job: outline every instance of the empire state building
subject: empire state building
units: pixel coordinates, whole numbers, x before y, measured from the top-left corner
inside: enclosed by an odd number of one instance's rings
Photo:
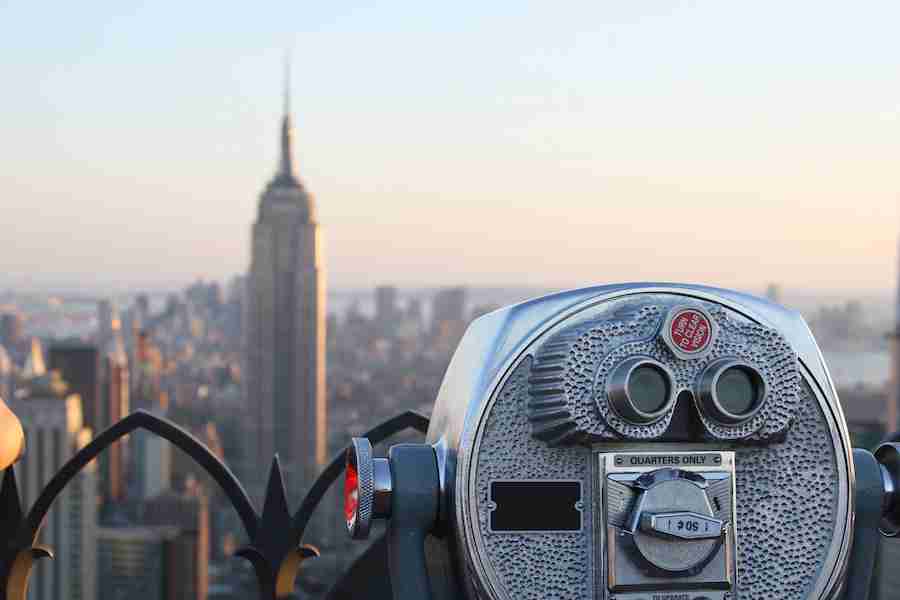
[[[277,172],[260,195],[257,218],[252,228],[251,262],[247,279],[244,350],[245,401],[254,421],[254,434],[248,445],[255,449],[248,457],[264,477],[274,452],[279,455],[291,496],[295,497],[308,487],[325,463],[327,450],[325,372],[326,349],[324,269],[322,251],[322,233],[318,224],[314,199],[296,173],[292,151],[293,130],[290,112],[289,83],[286,84],[280,143],[280,160]]]

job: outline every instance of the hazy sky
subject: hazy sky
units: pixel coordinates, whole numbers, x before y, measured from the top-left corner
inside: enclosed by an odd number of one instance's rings
[[[223,278],[246,268],[249,232],[259,192],[275,170],[283,48],[293,46],[296,140],[301,174],[316,197],[326,238],[329,283],[360,288],[376,283],[565,286],[603,281],[650,279],[702,281],[737,287],[759,287],[772,280],[791,288],[884,291],[894,286],[900,181],[900,2],[558,1],[493,0],[444,2],[156,2],[134,8],[122,2],[0,3],[0,285],[168,286],[201,276]]]

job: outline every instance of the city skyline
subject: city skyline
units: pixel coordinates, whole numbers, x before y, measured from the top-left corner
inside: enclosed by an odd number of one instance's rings
[[[147,598],[238,599],[259,595],[330,598],[366,548],[346,537],[348,497],[360,503],[366,470],[347,468],[347,481],[363,485],[320,487],[351,438],[401,414],[425,434],[422,416],[435,414],[425,439],[436,440],[440,505],[457,450],[466,448],[468,424],[442,431],[446,416],[477,395],[503,412],[482,412],[474,441],[525,446],[524,463],[507,451],[487,478],[472,468],[469,479],[496,483],[507,470],[518,477],[551,455],[532,438],[555,441],[578,429],[579,455],[593,461],[607,443],[727,441],[733,476],[771,440],[779,462],[821,454],[814,432],[829,430],[838,447],[869,447],[897,428],[900,411],[900,180],[895,164],[900,128],[900,44],[894,32],[900,4],[852,10],[833,0],[744,4],[694,0],[679,3],[495,2],[428,6],[405,2],[320,4],[184,5],[164,0],[144,7],[107,3],[42,10],[23,3],[0,5],[0,64],[7,68],[0,191],[0,395],[21,422],[29,449],[6,474],[8,558],[38,542],[54,547],[59,560],[39,562],[29,595],[33,600]],[[709,293],[594,299],[581,314],[560,297],[503,313],[498,308],[561,290],[624,281],[690,282],[745,291],[798,310],[796,323],[785,312]],[[141,426],[91,461],[41,522],[16,507],[19,487],[26,508],[72,455],[93,440],[101,446],[136,423]],[[621,412],[614,395],[631,396],[637,344],[640,363],[655,373],[658,408]],[[719,521],[732,546],[710,565],[730,582],[734,566],[735,487],[722,498],[732,522]],[[696,315],[695,356],[682,357],[669,325],[687,311]],[[744,409],[727,412],[720,404],[726,371],[746,379]],[[597,474],[568,447],[563,458],[589,481]],[[402,512],[403,477],[393,484],[393,515]],[[828,452],[813,483],[832,481]],[[479,375],[482,387],[455,384],[461,372]],[[490,524],[505,502],[485,495]],[[321,554],[297,571],[307,542]],[[731,433],[755,435],[747,456]],[[490,391],[498,359],[512,365]],[[478,368],[467,348],[488,347]],[[587,429],[569,410],[593,413]],[[803,452],[783,454],[793,434]],[[17,520],[27,514],[35,540]],[[420,438],[405,430],[396,441]]]
[[[319,214],[328,239],[326,259],[335,288],[364,288],[387,281],[404,286],[468,285],[570,287],[605,281],[681,280],[754,290],[774,280],[813,290],[844,289],[855,292],[890,290],[898,217],[898,183],[892,158],[900,134],[898,44],[890,29],[900,8],[884,3],[849,12],[840,3],[800,2],[787,7],[763,3],[747,6],[695,3],[666,8],[569,3],[565,12],[538,5],[416,9],[395,1],[375,10],[360,5],[284,7],[248,10],[220,7],[210,28],[206,8],[179,9],[177,22],[164,4],[139,10],[108,6],[68,8],[51,24],[25,4],[0,8],[1,21],[21,24],[0,42],[11,82],[2,124],[8,135],[0,153],[8,172],[0,184],[8,228],[0,245],[0,288],[62,286],[177,288],[199,276],[221,279],[246,270],[255,185],[272,165],[281,53],[294,47],[299,162],[311,187],[325,199]],[[46,32],[40,48],[27,32],[33,22]]]

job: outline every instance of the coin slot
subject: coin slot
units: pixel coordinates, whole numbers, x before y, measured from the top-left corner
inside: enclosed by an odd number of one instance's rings
[[[581,503],[581,483],[577,481],[495,481],[490,483],[490,501],[495,507],[491,510],[489,519],[491,532],[520,532],[581,531],[582,516],[579,507]]]

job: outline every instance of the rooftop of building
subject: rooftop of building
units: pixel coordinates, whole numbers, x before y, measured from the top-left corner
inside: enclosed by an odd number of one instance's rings
[[[295,166],[293,150],[293,136],[294,132],[291,114],[289,64],[287,64],[285,73],[284,108],[281,127],[279,165],[275,175],[267,185],[262,195],[259,208],[259,219],[281,219],[292,218],[301,222],[316,223],[317,217],[314,199],[306,189],[299,177]]]

